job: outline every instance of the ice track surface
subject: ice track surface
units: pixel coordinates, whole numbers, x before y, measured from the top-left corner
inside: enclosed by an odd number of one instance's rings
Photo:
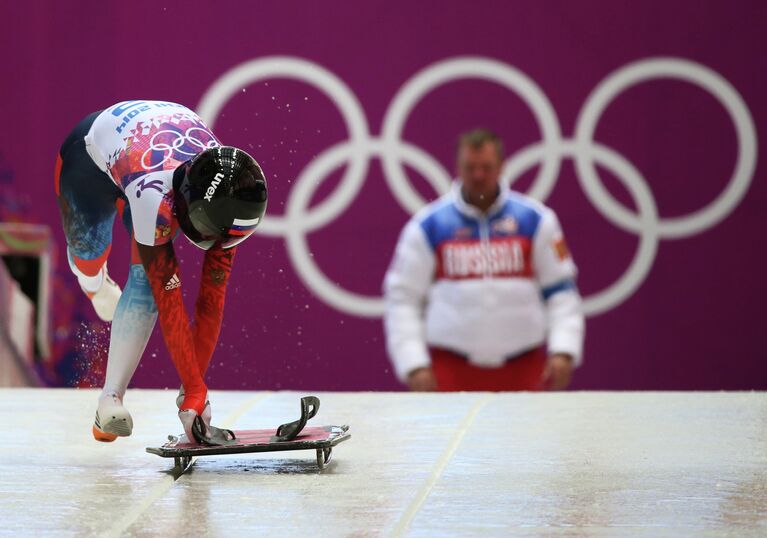
[[[130,390],[126,400],[135,420],[134,436],[107,445],[93,441],[90,432],[97,395],[96,390],[0,389],[0,522],[0,534],[18,536],[255,536],[278,533],[282,536],[635,536],[767,536],[767,393],[642,393],[466,394],[318,393],[323,405],[312,424],[351,424],[352,439],[336,447],[330,468],[319,474],[312,451],[198,458],[190,471],[179,477],[168,472],[173,462],[144,452],[181,430],[174,411],[175,391]],[[214,423],[241,429],[273,427],[298,417],[300,393],[212,392]]]

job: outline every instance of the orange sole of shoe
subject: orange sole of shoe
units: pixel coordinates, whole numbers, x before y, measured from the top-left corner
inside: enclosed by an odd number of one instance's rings
[[[117,439],[117,435],[112,434],[100,431],[95,425],[92,427],[92,431],[94,439],[101,442],[112,442]]]

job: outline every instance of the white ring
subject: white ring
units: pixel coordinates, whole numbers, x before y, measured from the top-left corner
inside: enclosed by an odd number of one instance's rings
[[[660,236],[667,239],[677,239],[698,233],[718,223],[736,207],[745,194],[751,182],[756,164],[756,135],[752,118],[744,101],[732,85],[716,72],[700,64],[687,60],[675,58],[651,58],[629,64],[611,74],[599,84],[587,99],[577,121],[575,137],[580,148],[586,148],[594,143],[593,137],[598,120],[611,101],[621,92],[638,83],[655,78],[673,78],[696,84],[713,95],[722,105],[733,120],[738,140],[738,153],[735,169],[728,185],[718,198],[702,209],[687,216],[659,219],[658,229]],[[576,169],[585,187],[592,191],[597,207],[621,229],[638,233],[642,224],[631,212],[617,201],[602,184],[592,162],[585,158],[586,153],[578,151],[576,155]]]
[[[656,204],[647,183],[636,168],[628,161],[615,151],[597,144],[588,148],[588,157],[602,165],[615,175],[627,189],[638,209],[642,224],[639,243],[634,258],[629,267],[618,280],[599,292],[584,298],[583,308],[586,315],[597,315],[613,308],[632,295],[641,285],[652,266],[658,246],[657,221],[658,217]],[[557,148],[546,147],[542,144],[526,147],[510,164],[508,171],[511,183],[531,167],[539,163],[546,153],[558,152],[557,158],[573,157],[580,149],[575,144],[564,142]],[[590,202],[596,207],[597,203],[592,192],[587,190],[586,194]]]
[[[382,156],[385,151],[392,151],[391,147],[378,141],[371,141],[365,145],[337,144],[314,159],[299,177],[287,203],[286,214],[288,221],[286,240],[289,256],[297,273],[306,286],[328,304],[342,311],[365,317],[380,317],[384,310],[383,300],[379,297],[364,296],[347,290],[330,280],[317,265],[311,253],[306,237],[306,226],[300,224],[316,187],[334,170],[343,164],[357,152],[362,153],[366,159]],[[396,155],[426,177],[440,172],[440,166],[433,158],[426,158],[422,150],[409,145],[401,144],[396,147]]]
[[[546,96],[533,80],[517,69],[505,63],[482,57],[459,57],[438,62],[420,71],[401,87],[388,109],[383,120],[382,137],[389,148],[395,148],[401,141],[406,118],[420,100],[437,86],[459,79],[472,78],[487,80],[504,86],[519,95],[532,110],[540,130],[544,145],[556,145],[561,139],[560,126],[554,109]],[[392,153],[386,152],[382,159],[385,175],[392,191],[402,207],[410,213],[415,213],[425,202],[412,187],[401,164],[393,158]],[[561,162],[555,158],[546,158],[534,183],[533,190],[538,198],[545,198],[555,185]],[[449,176],[440,178],[445,193],[449,187],[450,180]]]
[[[312,62],[292,57],[275,56],[248,61],[233,68],[217,79],[204,95],[198,107],[198,115],[212,128],[223,106],[244,87],[264,79],[281,78],[296,79],[307,83],[324,93],[340,109],[352,144],[361,144],[370,137],[366,117],[358,100],[345,83],[332,73]],[[356,195],[365,179],[368,163],[361,152],[351,154],[349,166],[336,190],[311,211],[310,216],[302,221],[311,231],[317,229],[335,218]],[[286,222],[284,217],[269,215],[255,232],[265,235],[279,236],[286,234]]]

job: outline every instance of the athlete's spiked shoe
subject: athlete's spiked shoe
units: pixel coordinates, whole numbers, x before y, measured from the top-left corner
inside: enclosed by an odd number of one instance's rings
[[[131,415],[123,405],[121,399],[115,394],[109,394],[100,398],[92,431],[94,437],[97,441],[106,442],[112,442],[118,437],[123,437],[130,436],[132,432],[133,424]]]

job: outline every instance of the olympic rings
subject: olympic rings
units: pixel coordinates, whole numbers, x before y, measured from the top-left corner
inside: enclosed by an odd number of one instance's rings
[[[162,130],[155,133],[151,138],[149,142],[149,146],[142,156],[141,162],[144,169],[149,170],[160,167],[166,162],[173,157],[174,153],[189,156],[197,155],[201,150],[205,150],[219,145],[212,134],[204,129],[199,127],[191,127],[183,134],[173,130]],[[153,165],[150,162],[154,152],[163,152],[163,159]],[[209,141],[208,144],[190,133],[194,131],[198,131],[204,134]],[[164,138],[172,137],[172,141],[169,145],[167,142],[156,142],[159,136]],[[186,144],[190,144],[194,148],[190,151],[185,151],[182,149]],[[150,161],[146,161],[148,157]]]
[[[205,93],[197,110],[211,128],[227,101],[243,87],[270,78],[291,78],[310,84],[327,95],[337,105],[347,128],[349,140],[332,146],[316,157],[299,175],[287,201],[285,215],[266,218],[256,233],[285,238],[291,262],[304,284],[330,306],[349,314],[367,317],[380,317],[384,309],[382,298],[356,294],[331,281],[317,265],[309,249],[305,235],[332,222],[352,203],[362,186],[372,158],[381,158],[385,178],[398,203],[412,215],[426,203],[411,185],[403,168],[407,164],[424,177],[439,195],[448,191],[452,178],[442,165],[424,150],[401,139],[407,117],[422,98],[439,85],[469,77],[494,82],[517,94],[531,109],[541,133],[541,140],[517,151],[505,161],[500,181],[509,186],[532,166],[542,165],[527,195],[544,201],[555,187],[563,159],[573,159],[579,182],[591,204],[612,224],[639,237],[636,253],[627,270],[617,281],[583,300],[586,315],[597,315],[620,305],[639,288],[652,266],[661,239],[671,240],[692,236],[716,225],[738,206],[753,179],[757,156],[756,132],[750,111],[737,90],[723,77],[706,66],[681,58],[660,57],[643,59],[623,66],[603,79],[588,96],[577,119],[573,139],[563,139],[558,116],[544,92],[528,76],[507,63],[483,57],[458,57],[440,61],[419,71],[401,87],[385,113],[380,138],[371,135],[363,108],[345,83],[323,67],[301,58],[276,56],[248,61],[223,74]],[[735,126],[738,148],[736,164],[730,181],[717,199],[693,214],[661,219],[651,189],[637,168],[619,153],[593,140],[599,118],[615,97],[633,85],[656,78],[672,78],[695,84],[712,94],[725,109]],[[634,201],[637,214],[622,205],[604,187],[594,165],[602,165],[622,182]],[[314,192],[329,174],[346,163],[347,169],[337,188],[321,204],[308,208]]]

